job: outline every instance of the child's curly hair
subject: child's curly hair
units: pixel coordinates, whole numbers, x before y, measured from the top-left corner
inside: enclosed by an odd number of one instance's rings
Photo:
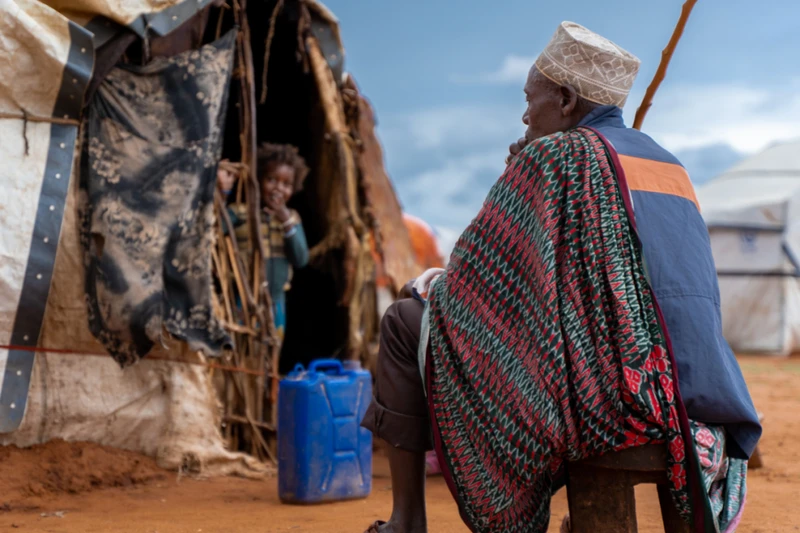
[[[262,143],[259,147],[257,153],[257,163],[259,171],[259,182],[264,179],[269,169],[279,165],[287,165],[293,168],[295,172],[295,182],[293,188],[294,193],[302,190],[304,182],[309,171],[309,169],[304,159],[300,156],[297,148],[288,144],[282,144]]]

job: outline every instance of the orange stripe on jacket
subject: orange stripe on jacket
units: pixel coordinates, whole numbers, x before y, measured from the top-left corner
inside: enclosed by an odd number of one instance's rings
[[[688,174],[684,168],[678,165],[629,156],[619,154],[619,158],[624,170],[630,191],[631,190],[668,194],[684,198],[694,203],[696,207],[700,209],[699,203],[696,197],[695,191]]]

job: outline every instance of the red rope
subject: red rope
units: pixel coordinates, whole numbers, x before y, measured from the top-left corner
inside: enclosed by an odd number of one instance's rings
[[[147,359],[171,362],[175,363],[196,365],[225,371],[242,373],[257,376],[263,376],[267,373],[241,367],[237,367],[208,362],[176,360],[168,357],[154,356],[148,356]],[[101,356],[108,357],[109,354],[102,352],[78,351],[69,349],[47,348],[12,345],[0,345],[0,349],[19,351],[49,353],[88,356]]]

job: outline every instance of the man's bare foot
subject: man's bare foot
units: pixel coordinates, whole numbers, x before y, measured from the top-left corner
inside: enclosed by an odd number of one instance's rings
[[[391,519],[388,523],[386,522],[379,521],[370,526],[365,533],[427,533],[427,524],[412,524],[404,525],[396,524]]]

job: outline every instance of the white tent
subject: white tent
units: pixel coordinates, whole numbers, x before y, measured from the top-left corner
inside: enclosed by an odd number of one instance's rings
[[[697,193],[709,231],[720,284],[723,327],[724,334],[735,352],[787,354],[800,348],[800,209],[800,141],[776,144],[745,160],[698,189]]]

